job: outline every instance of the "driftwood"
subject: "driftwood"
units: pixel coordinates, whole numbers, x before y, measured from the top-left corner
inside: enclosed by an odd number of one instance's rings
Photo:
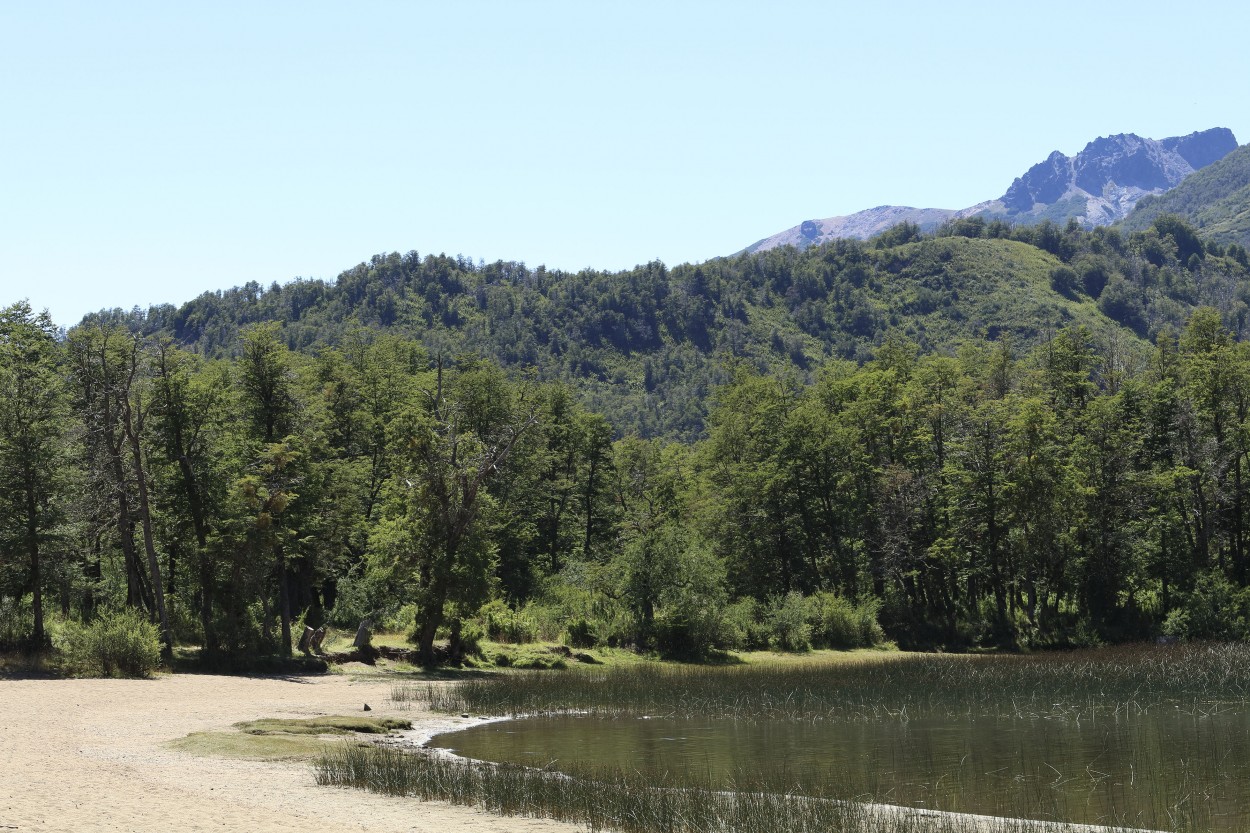
[[[314,630],[311,626],[305,626],[303,633],[298,644],[298,649],[306,655],[318,654],[322,654],[322,645],[327,633],[326,627],[322,626]]]
[[[313,628],[306,625],[300,638],[297,649],[306,655],[311,655],[311,643],[313,635],[315,632]]]

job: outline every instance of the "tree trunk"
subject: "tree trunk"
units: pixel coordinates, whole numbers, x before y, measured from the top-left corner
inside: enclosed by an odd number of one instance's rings
[[[42,579],[36,520],[37,516],[34,511],[33,492],[28,497],[27,546],[31,569],[33,625],[32,638],[32,648],[41,652],[46,645],[47,638],[45,632],[42,596]]]
[[[440,603],[436,611],[432,610],[426,613],[420,629],[418,643],[418,662],[425,667],[429,667],[435,665],[434,643],[438,628],[442,619],[442,607]]]
[[[284,557],[283,549],[280,545],[276,548],[279,591],[279,611],[281,626],[281,639],[279,650],[282,656],[291,656],[292,650],[290,587],[289,589],[290,580]]]
[[[126,433],[129,440],[134,473],[136,477],[141,521],[145,550],[158,622],[161,632],[163,658],[167,661],[172,660],[172,633],[167,612],[160,564],[155,548],[146,478],[137,429],[133,421],[134,415],[127,399],[123,412]]]

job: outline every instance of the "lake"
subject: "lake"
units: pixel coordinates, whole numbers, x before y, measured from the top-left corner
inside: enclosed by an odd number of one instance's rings
[[[1164,830],[1244,831],[1250,828],[1250,713],[1242,707],[1157,705],[1145,710],[1099,715],[966,716],[798,721],[552,716],[492,722],[434,738],[430,745],[474,759],[556,769],[609,767],[646,772],[662,785],[666,773],[706,774],[716,784],[729,784],[733,778],[786,775],[797,783],[821,784],[820,794],[950,811],[1095,824],[1122,824]]]

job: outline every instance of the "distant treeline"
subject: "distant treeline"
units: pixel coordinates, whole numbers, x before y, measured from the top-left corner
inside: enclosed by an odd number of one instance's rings
[[[238,356],[241,328],[266,321],[281,321],[281,341],[299,353],[339,344],[356,328],[387,329],[416,339],[431,352],[472,352],[506,368],[534,368],[543,381],[563,381],[576,389],[583,404],[607,417],[620,434],[690,440],[704,437],[710,391],[730,379],[727,366],[736,360],[767,374],[790,372],[809,383],[831,358],[867,362],[890,332],[915,341],[922,351],[953,354],[961,343],[1009,336],[1019,348],[1033,347],[1064,326],[1085,324],[1102,347],[1117,339],[1121,350],[1145,352],[1163,330],[1180,330],[1198,305],[1216,307],[1239,340],[1250,325],[1250,261],[1243,246],[1208,243],[1177,217],[1161,216],[1141,232],[1053,225],[1017,226],[975,217],[954,221],[930,236],[905,223],[869,241],[841,240],[800,252],[789,247],[670,268],[657,261],[619,272],[562,272],[513,262],[479,263],[457,256],[388,253],[343,272],[336,281],[300,280],[266,289],[254,282],[225,292],[207,293],[184,305],[102,314],[97,321],[119,321],[146,335],[164,335],[206,357]]]
[[[1079,323],[1056,330],[1026,349],[1004,332],[996,341],[967,339],[954,355],[925,354],[904,332],[889,333],[865,363],[826,358],[803,373],[764,373],[749,359],[727,362],[708,400],[704,439],[686,442],[625,436],[561,382],[510,374],[488,359],[360,326],[340,331],[333,346],[293,353],[279,323],[247,324],[235,344],[212,359],[100,317],[60,336],[47,318],[19,303],[0,312],[0,642],[44,644],[52,618],[86,619],[111,606],[138,607],[160,624],[166,643],[198,643],[209,658],[291,651],[292,629],[329,620],[347,626],[367,616],[411,629],[428,660],[445,639],[452,654],[483,635],[519,639],[541,635],[697,657],[717,648],[861,644],[877,640],[876,615],[888,635],[909,646],[1058,645],[1156,636],[1240,638],[1247,634],[1250,572],[1250,351],[1215,308],[1198,308],[1177,336],[1162,328],[1154,345],[1135,352],[1102,345]],[[1186,281],[1241,260],[1204,249]],[[879,266],[890,250],[853,245],[814,256],[870,255]]]

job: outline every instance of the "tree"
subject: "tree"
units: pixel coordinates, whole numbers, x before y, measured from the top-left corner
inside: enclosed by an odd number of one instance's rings
[[[287,545],[292,530],[278,527],[278,522],[295,495],[290,488],[291,464],[299,455],[293,451],[295,422],[299,408],[288,349],[278,338],[279,325],[273,321],[252,327],[244,332],[239,372],[243,406],[250,423],[253,446],[252,460],[253,478],[259,477],[260,486],[245,478],[241,485],[247,504],[257,511],[255,543],[273,560],[282,638],[278,649],[283,656],[291,654],[291,579],[287,559]]]
[[[132,335],[119,325],[100,323],[82,325],[71,334],[70,351],[74,363],[79,407],[89,433],[88,448],[95,452],[91,462],[101,467],[100,480],[110,481],[117,501],[117,526],[127,565],[128,603],[135,607],[142,601],[161,629],[164,658],[172,658],[172,632],[166,604],[164,582],[156,547],[149,471],[146,451],[147,417],[152,406],[146,354],[140,338]],[[140,529],[146,564],[140,561],[133,536],[136,523]]]
[[[198,607],[206,655],[215,656],[219,647],[213,609],[216,590],[215,562],[209,544],[223,500],[224,486],[230,480],[220,461],[220,435],[223,431],[225,399],[229,392],[228,379],[221,368],[206,373],[195,356],[179,349],[166,339],[156,343],[153,415],[155,434],[168,465],[172,465],[177,473],[169,500],[173,507],[174,525],[191,526],[199,589]],[[172,554],[169,583],[173,583]],[[174,539],[184,539],[186,535],[175,535]]]
[[[44,543],[55,521],[55,498],[63,451],[64,386],[57,368],[56,330],[46,312],[35,314],[27,302],[19,302],[0,311],[0,534],[5,540],[1,546],[24,553],[27,570],[25,585],[32,594],[33,623],[30,643],[40,649],[47,644],[43,611]]]
[[[413,590],[418,610],[417,631],[419,658],[425,665],[434,663],[434,640],[445,620],[451,626],[452,652],[458,652],[461,621],[488,599],[493,572],[494,544],[488,533],[489,516],[494,503],[486,488],[507,463],[518,441],[538,421],[538,411],[523,389],[515,391],[495,368],[469,366],[449,375],[440,356],[437,360],[432,387],[423,391],[425,407],[406,414],[397,430],[398,454],[403,473],[400,509],[381,529],[376,544]]]

